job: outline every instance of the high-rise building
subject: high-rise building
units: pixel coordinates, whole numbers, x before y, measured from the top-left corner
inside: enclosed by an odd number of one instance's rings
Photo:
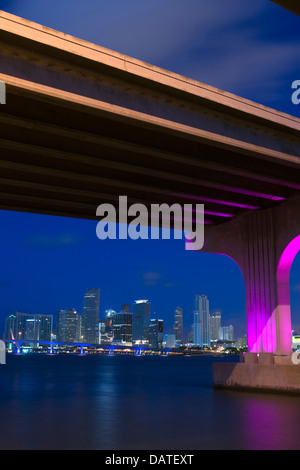
[[[81,342],[81,315],[74,309],[59,310],[57,314],[57,331],[56,335],[58,341],[69,343]]]
[[[194,326],[192,323],[189,334],[188,335],[188,343],[193,343],[194,341],[193,342],[194,334]]]
[[[31,341],[50,341],[52,337],[53,319],[53,315],[33,314],[28,314],[17,312],[16,315],[16,326],[15,339]]]
[[[99,326],[100,299],[100,288],[90,288],[87,289],[84,297],[82,313],[82,330],[81,334],[84,343],[92,343],[97,344],[99,340],[99,334],[98,330]]]
[[[163,344],[163,320],[157,319],[151,319],[149,323],[149,347],[155,349],[162,348]]]
[[[112,323],[113,339],[113,343],[118,344],[132,344],[132,313],[126,312],[120,312],[112,314]]]
[[[128,312],[128,313],[130,312],[130,308],[129,304],[122,304],[121,309],[122,312]]]
[[[36,314],[35,316],[37,333],[37,339],[41,341],[51,341],[52,339],[53,323],[53,315],[40,314]]]
[[[112,338],[113,330],[112,324],[113,316],[116,312],[115,310],[109,309],[105,311],[105,333],[107,336]]]
[[[234,330],[232,325],[230,325],[226,326],[220,327],[219,334],[219,339],[223,340],[232,341],[234,340]]]
[[[193,341],[194,345],[201,347],[210,347],[211,345],[210,321],[209,306],[209,301],[206,295],[196,295],[195,300],[194,320],[193,331],[194,336]]]
[[[136,300],[132,308],[132,342],[138,342],[147,343],[149,340],[149,332],[150,310],[150,302],[147,300]]]
[[[174,320],[174,327],[173,329],[175,337],[177,343],[182,343],[183,341],[183,309],[178,306],[175,311]]]
[[[219,332],[221,325],[221,312],[216,312],[211,314],[211,321],[210,319],[211,327],[211,341],[217,341],[219,338]]]
[[[34,316],[35,315],[18,312],[16,312],[16,339],[21,340],[35,340],[34,333]]]
[[[16,316],[14,315],[10,315],[5,319],[5,323],[4,340],[6,340],[15,339],[16,335]]]

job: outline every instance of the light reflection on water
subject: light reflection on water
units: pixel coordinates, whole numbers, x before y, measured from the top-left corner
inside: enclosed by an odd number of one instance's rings
[[[130,449],[135,450],[148,449],[300,449],[299,437],[300,423],[298,417],[300,406],[300,397],[212,390],[212,363],[215,359],[208,357],[170,357],[90,356],[86,357],[64,356],[38,356],[8,356],[6,365],[0,367],[1,388],[0,395],[0,413],[2,430],[0,442],[0,449]]]

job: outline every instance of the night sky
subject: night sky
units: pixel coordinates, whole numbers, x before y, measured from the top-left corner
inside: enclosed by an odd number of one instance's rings
[[[195,294],[205,294],[209,297],[211,311],[220,310],[223,316],[223,325],[234,324],[236,337],[246,334],[245,297],[243,277],[237,265],[225,256],[184,251],[184,240],[112,240],[100,241],[96,236],[96,222],[83,220],[1,211],[1,240],[2,244],[0,278],[0,337],[4,326],[4,318],[17,310],[28,313],[56,313],[58,309],[75,308],[80,312],[86,287],[101,287],[100,311],[102,319],[107,308],[119,310],[121,305],[141,298],[151,300],[153,316],[165,319],[166,329],[171,331],[175,308],[179,305],[184,309],[184,330],[189,331],[193,318],[192,314]],[[238,0],[157,0],[146,1],[130,0],[76,0],[44,1],[38,0],[0,1],[0,8],[14,14],[166,69],[287,113],[300,117],[300,105],[296,106],[291,101],[291,83],[300,78],[300,18],[265,0],[253,0],[249,2]],[[291,275],[292,322],[295,329],[300,329],[300,255],[293,263]]]

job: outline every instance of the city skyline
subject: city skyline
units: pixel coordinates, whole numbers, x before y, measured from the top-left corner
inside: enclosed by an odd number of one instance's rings
[[[80,312],[74,308],[60,309],[51,314],[33,313],[15,311],[4,318],[3,331],[0,335],[4,339],[37,339],[50,340],[53,334],[57,341],[68,342],[78,342],[94,344],[106,342],[110,335],[113,342],[123,337],[127,338],[131,335],[133,344],[141,341],[150,344],[158,340],[159,333],[166,336],[173,337],[174,344],[192,343],[196,346],[207,347],[215,340],[238,339],[233,336],[234,329],[233,325],[222,326],[222,316],[220,312],[214,313],[209,312],[209,300],[205,294],[195,295],[195,307],[194,316],[192,324],[186,324],[183,330],[184,320],[183,309],[179,306],[174,309],[172,326],[164,329],[164,319],[153,316],[151,310],[151,300],[136,300],[130,304],[122,304],[120,309],[114,310],[106,310],[104,315],[99,315],[100,293],[101,288],[86,288],[83,300],[83,307]],[[212,335],[211,333],[216,315],[218,318],[218,335]],[[224,331],[232,331],[230,338],[225,336]],[[87,320],[87,310],[92,310],[90,316]],[[245,333],[239,337],[247,337]],[[149,333],[152,328],[152,337]],[[31,322],[28,327],[26,322]],[[92,304],[97,303],[96,308]],[[130,333],[128,328],[130,322]]]
[[[194,294],[205,292],[211,300],[211,311],[221,310],[226,323],[234,323],[242,334],[246,327],[244,282],[237,264],[223,256],[184,251],[184,241],[130,241],[100,241],[96,239],[96,223],[92,221],[1,211],[2,229],[2,267],[0,279],[0,320],[15,310],[50,313],[59,309],[75,308],[81,311],[82,285],[102,285],[102,312],[135,298],[150,298],[157,309],[157,315],[166,318],[166,325],[172,326],[171,320],[175,306],[181,305],[192,324]],[[298,76],[296,56],[299,47],[298,18],[270,2],[256,0],[243,6],[238,0],[230,0],[224,13],[221,0],[208,4],[191,0],[189,9],[179,1],[161,3],[156,0],[148,6],[132,0],[135,13],[132,18],[128,13],[128,7],[119,2],[118,9],[107,3],[104,16],[97,2],[88,0],[85,5],[85,16],[83,21],[79,1],[57,3],[55,10],[36,0],[22,1],[2,1],[1,7],[11,13],[153,64],[292,115],[299,115],[300,106],[293,105],[291,85]],[[294,261],[290,279],[291,291],[292,323],[296,331],[300,326],[300,255]],[[165,301],[169,297],[174,298],[174,306]],[[163,33],[153,35],[155,29]],[[63,273],[59,268],[63,263]],[[115,28],[110,28],[111,21]]]

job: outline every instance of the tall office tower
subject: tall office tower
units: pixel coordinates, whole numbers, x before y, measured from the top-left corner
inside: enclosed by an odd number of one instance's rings
[[[72,309],[59,310],[57,314],[57,340],[63,342],[72,343],[81,341],[81,315],[77,313],[77,312],[74,308]]]
[[[133,305],[132,314],[133,312],[132,321],[132,342],[138,342],[147,343],[149,340],[149,332],[150,310],[150,302],[147,300],[136,300]]]
[[[201,320],[200,311],[196,310],[194,310],[194,314],[193,333],[193,344],[196,346],[202,346],[202,336],[203,338],[202,329],[202,324]]]
[[[162,348],[163,344],[163,320],[155,319],[151,319],[149,325],[149,347],[155,349]]]
[[[126,312],[128,313],[130,312],[130,308],[129,304],[122,304],[121,309],[122,312]]]
[[[6,318],[5,323],[4,339],[6,340],[15,339],[16,337],[16,317],[15,315],[11,315]]]
[[[52,339],[53,323],[53,315],[37,314],[35,316],[36,335],[36,339],[42,341],[51,341]]]
[[[99,340],[99,334],[98,330],[99,326],[100,299],[100,288],[90,288],[87,289],[84,297],[82,313],[82,329],[81,336],[83,336],[83,343],[92,343],[97,344]]]
[[[35,333],[35,316],[32,314],[27,314],[19,312],[16,312],[16,338],[14,339],[25,340],[35,340],[37,339]]]
[[[174,327],[173,329],[176,341],[176,342],[181,343],[183,342],[183,309],[178,306],[175,311],[174,320]]]
[[[191,327],[190,331],[188,335],[188,343],[193,343],[194,341],[194,323]]]
[[[112,323],[113,339],[113,343],[118,344],[132,344],[132,313],[124,312],[120,312],[112,314]]]
[[[193,330],[194,334],[194,344],[201,347],[210,347],[211,343],[210,323],[209,306],[209,301],[206,295],[196,295],[195,301],[194,320]]]
[[[215,341],[219,339],[219,330],[221,326],[221,312],[216,312],[211,314],[211,341]]]
[[[8,339],[12,338],[11,333],[13,333],[15,339],[25,340],[40,341],[51,341],[52,337],[53,319],[53,315],[35,314],[28,314],[17,312],[16,313],[15,321],[12,317],[7,323],[6,328],[6,334],[10,335]],[[13,321],[14,327],[14,331],[11,327]]]

